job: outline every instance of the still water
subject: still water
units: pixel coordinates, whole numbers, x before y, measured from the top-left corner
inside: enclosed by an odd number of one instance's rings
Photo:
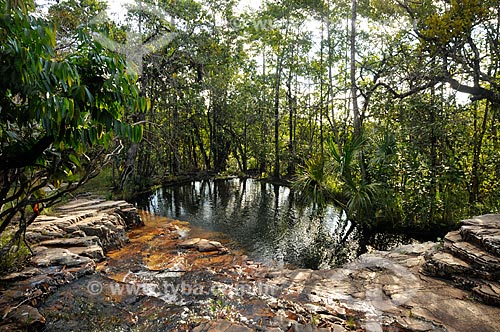
[[[251,179],[197,181],[177,186],[161,188],[147,196],[141,197],[137,200],[137,206],[152,213],[174,219],[183,220],[207,230],[225,233],[239,247],[244,249],[249,257],[267,264],[282,266],[292,266],[318,269],[331,267],[345,263],[355,258],[359,248],[359,235],[357,231],[349,232],[351,225],[341,210],[333,206],[320,210],[311,205],[305,206],[298,201],[292,191],[286,187],[262,182]],[[375,249],[387,249],[404,241],[399,236],[379,235]]]

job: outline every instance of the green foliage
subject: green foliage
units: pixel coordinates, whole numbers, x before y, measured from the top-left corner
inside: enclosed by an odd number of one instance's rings
[[[26,246],[24,242],[17,240],[14,245],[10,247],[9,251],[0,256],[0,274],[4,274],[15,271],[23,267],[29,257],[30,257],[31,253],[27,246]],[[14,235],[13,232],[5,232],[0,235],[0,248],[6,247],[11,241]]]
[[[10,7],[2,0],[0,6],[4,10],[0,16],[0,34],[6,38],[0,39],[0,145],[0,177],[3,185],[0,194],[0,234],[4,232],[15,216],[19,218],[19,228],[10,244],[18,240],[24,230],[46,206],[50,206],[65,193],[72,190],[97,174],[101,166],[110,160],[106,152],[120,136],[138,143],[142,137],[142,126],[129,124],[128,116],[134,113],[147,111],[148,102],[138,94],[137,78],[127,74],[125,59],[107,50],[93,40],[85,27],[74,32],[74,49],[58,51],[55,27],[39,16],[32,14],[20,7]],[[49,191],[45,190],[48,185],[55,190]]]
[[[217,319],[225,319],[230,320],[234,318],[235,314],[233,306],[229,302],[229,300],[223,292],[217,291],[213,294],[216,297],[208,299],[208,311],[210,316]]]
[[[333,202],[342,207],[350,220],[356,223],[371,226],[374,221],[377,200],[381,193],[379,183],[369,183],[362,179],[359,164],[360,158],[367,141],[360,136],[346,141],[340,149],[331,139],[328,143],[329,158],[325,160],[319,158],[308,161],[303,171],[297,175],[293,182],[293,186],[305,201],[317,204],[321,207]]]
[[[380,183],[370,182],[362,177],[360,163],[364,162],[362,158],[362,154],[367,145],[367,140],[360,136],[346,141],[340,150],[337,144],[330,140],[328,146],[331,157],[331,161],[330,168],[333,174],[337,174],[342,184],[343,197],[343,201],[337,200],[337,203],[343,207],[351,221],[361,224],[370,225],[374,222],[374,214],[377,197],[380,196]]]
[[[92,28],[112,39],[124,43],[128,33],[140,31],[145,44],[168,32],[176,33],[174,40],[142,56],[141,93],[152,101],[150,106],[137,92],[136,78],[124,74],[125,61],[89,38],[88,29],[78,28],[106,7],[99,0],[65,0],[49,9],[49,21],[58,23],[65,33],[54,31],[52,25],[21,12],[2,17],[2,78],[2,106],[0,135],[5,142],[1,152],[10,158],[20,151],[29,156],[43,136],[50,140],[50,147],[35,161],[55,170],[49,178],[52,183],[80,179],[74,173],[90,164],[82,155],[103,145],[118,148],[114,163],[121,176],[116,185],[131,195],[169,177],[201,171],[211,174],[251,174],[256,176],[295,177],[294,185],[305,200],[323,206],[329,202],[342,206],[355,223],[382,226],[392,229],[407,227],[423,232],[452,227],[461,217],[498,210],[500,198],[498,180],[500,170],[498,122],[500,102],[498,4],[494,1],[358,1],[358,25],[352,48],[355,58],[351,57],[350,31],[345,21],[350,15],[351,1],[264,1],[258,10],[241,12],[233,1],[146,1],[142,4],[166,11],[173,19],[134,9],[121,27],[104,20]],[[357,93],[360,122],[353,120],[352,87]],[[472,101],[457,97],[452,89],[472,95]],[[143,126],[129,126],[129,121],[147,124]],[[135,117],[131,112],[146,109]],[[116,137],[127,137],[118,144]]]
[[[91,20],[95,19],[100,14],[107,9],[108,5],[105,1],[95,0],[85,0],[81,1],[71,0],[65,0],[63,1],[59,1],[49,8],[49,16],[54,23],[58,25],[58,33],[70,33],[76,31],[83,25],[89,25]]]
[[[114,180],[115,181],[117,180],[113,178],[112,169],[109,165],[103,168],[102,168],[98,175],[90,179],[85,183],[74,191],[77,193],[90,193],[94,195],[98,195],[107,199],[113,199],[113,190],[115,186]],[[114,176],[117,177],[117,175]]]
[[[293,182],[293,189],[299,193],[301,201],[305,204],[313,204],[319,207],[325,207],[332,198],[335,185],[331,177],[326,172],[324,165],[324,160],[318,156],[307,161],[301,171],[298,173]]]
[[[498,84],[498,30],[493,23],[498,21],[498,10],[493,2],[463,1],[359,1],[358,16],[364,23],[359,25],[354,45],[356,57],[355,83],[349,82],[349,33],[344,22],[350,14],[350,2],[282,2],[265,0],[259,10],[238,15],[233,2],[216,3],[211,1],[202,7],[198,1],[169,2],[167,10],[187,20],[185,24],[168,23],[143,15],[144,41],[164,30],[177,32],[174,42],[146,58],[145,83],[154,108],[144,116],[150,124],[137,156],[132,192],[158,178],[197,171],[283,177],[296,175],[294,186],[304,200],[322,206],[332,201],[343,207],[356,222],[368,225],[380,225],[392,229],[407,227],[421,231],[450,228],[460,219],[476,211],[494,211],[498,205],[497,177],[500,173],[494,150],[498,145],[497,122],[499,97],[495,95]],[[461,107],[446,82],[454,89],[463,90],[463,85],[453,85],[455,76],[462,82],[462,75],[479,86],[465,90],[479,100],[488,99],[492,104],[489,110],[481,103],[475,115],[467,100]],[[359,96],[362,139],[354,128],[351,99],[347,92],[354,83]],[[316,21],[316,25],[305,24],[309,20]]]
[[[470,33],[476,20],[482,20],[486,18],[490,15],[490,11],[488,7],[487,2],[478,0],[452,0],[446,10],[442,12],[438,9],[429,15],[423,20],[425,27],[422,32],[424,38],[433,40],[443,44],[459,39],[466,38]]]

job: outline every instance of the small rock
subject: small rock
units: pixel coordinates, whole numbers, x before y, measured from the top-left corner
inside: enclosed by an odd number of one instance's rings
[[[332,332],[347,332],[347,331],[343,326],[336,324],[335,323],[332,327]]]
[[[177,245],[180,248],[184,249],[188,249],[195,248],[200,241],[202,239],[198,238],[192,238],[194,239],[189,239],[182,242]]]
[[[223,246],[220,242],[215,241],[211,241],[203,239],[201,239],[197,244],[197,250],[200,252],[210,252],[217,251],[223,253],[228,252],[228,249]]]
[[[207,240],[207,239],[194,238],[190,239],[181,242],[177,245],[179,248],[186,249],[195,249],[201,252],[214,252],[216,251],[222,253],[226,253],[230,251],[219,242]]]
[[[307,302],[304,306],[304,308],[308,310],[309,312],[313,313],[330,314],[330,312],[324,307],[308,303]]]

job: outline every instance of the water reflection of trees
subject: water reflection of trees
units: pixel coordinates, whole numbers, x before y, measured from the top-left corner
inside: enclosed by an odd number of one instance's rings
[[[300,204],[292,191],[285,187],[247,179],[234,179],[230,180],[221,180],[199,181],[173,187],[162,188],[148,198],[148,202],[137,202],[140,206],[145,207],[154,213],[177,219],[186,220],[197,226],[205,227],[209,230],[225,233],[238,242],[247,250],[250,257],[265,261],[311,268],[322,268],[342,264],[354,258],[357,252],[359,232],[349,232],[350,224],[340,210],[333,207],[321,208]],[[384,237],[377,237],[377,244],[384,246]]]

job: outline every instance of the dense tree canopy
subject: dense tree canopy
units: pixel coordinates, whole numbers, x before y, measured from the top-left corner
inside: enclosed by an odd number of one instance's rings
[[[152,101],[153,108],[146,115],[148,126],[137,155],[132,179],[136,186],[157,178],[196,171],[237,172],[277,178],[297,178],[297,188],[316,187],[312,192],[324,198],[353,209],[352,218],[359,214],[361,223],[411,226],[425,231],[427,224],[446,225],[467,214],[495,210],[498,197],[495,193],[497,173],[498,68],[499,38],[498,4],[494,1],[426,1],[420,2],[392,1],[342,1],[286,2],[268,0],[255,9],[243,10],[235,2],[150,2],[167,10],[176,19],[166,27],[150,17],[136,13],[129,23],[141,21],[144,41],[166,29],[178,34],[173,42],[143,58],[145,70],[142,76],[144,92]]]
[[[296,188],[318,204],[330,202],[343,206],[351,220],[367,227],[408,227],[420,231],[449,227],[462,216],[498,210],[500,165],[498,129],[500,93],[499,70],[500,13],[498,1],[381,1],[353,0],[297,1],[263,0],[258,8],[246,9],[236,1],[144,0],[130,11],[124,22],[100,21],[97,27],[88,19],[105,9],[105,2],[86,0],[88,6],[71,0],[62,0],[40,18],[2,1],[1,44],[1,123],[2,157],[0,164],[4,186],[3,203],[21,188],[40,188],[83,165],[80,158],[100,146],[115,147],[117,135],[132,138],[113,160],[121,176],[118,187],[130,193],[174,176],[196,172],[244,174],[294,180]],[[122,44],[139,33],[139,46],[143,45],[137,83],[120,54],[92,40],[90,30]],[[171,33],[176,37],[152,48],[151,42]],[[36,201],[32,191],[22,190],[26,206]],[[133,122],[144,124],[144,135],[140,126],[127,126],[127,114]],[[41,170],[51,170],[39,175],[40,182],[23,180],[33,178]],[[152,106],[143,113],[131,114],[146,109],[145,96]],[[59,23],[56,32],[47,21]]]

